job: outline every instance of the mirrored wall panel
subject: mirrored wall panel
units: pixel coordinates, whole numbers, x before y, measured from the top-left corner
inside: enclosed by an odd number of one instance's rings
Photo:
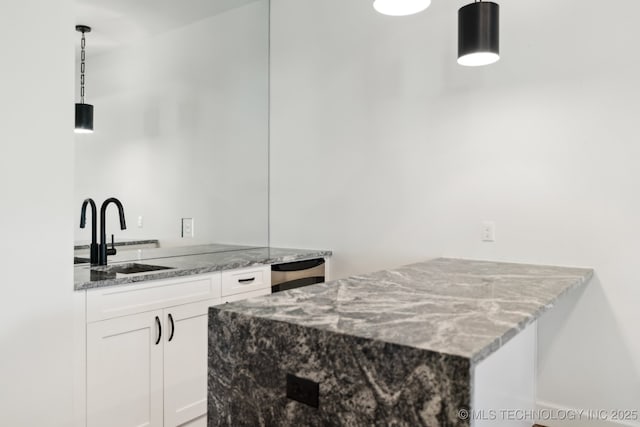
[[[123,204],[128,228],[121,232],[117,219],[117,211],[113,205],[107,210],[107,235],[115,234],[116,240],[157,240],[160,246],[178,246],[206,244],[268,246],[268,114],[269,2],[265,0],[184,0],[177,2],[114,0],[77,0],[77,24],[91,25],[92,31],[86,35],[85,102],[94,105],[94,133],[75,135],[75,206],[79,223],[81,202],[90,196],[100,206],[105,199],[116,196]],[[79,100],[80,33],[76,39],[76,100]],[[83,230],[76,226],[75,240],[79,243],[91,240],[90,226]]]

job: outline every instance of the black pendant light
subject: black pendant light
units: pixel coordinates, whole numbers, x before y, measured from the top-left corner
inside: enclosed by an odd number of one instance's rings
[[[499,5],[493,2],[476,1],[459,9],[458,16],[458,64],[465,66],[481,66],[491,64],[499,60]]]
[[[75,30],[82,33],[81,44],[80,86],[80,103],[75,103],[75,133],[93,133],[93,105],[87,104],[84,103],[85,93],[85,47],[86,43],[85,38],[85,33],[91,32],[91,27],[83,25],[77,25]]]

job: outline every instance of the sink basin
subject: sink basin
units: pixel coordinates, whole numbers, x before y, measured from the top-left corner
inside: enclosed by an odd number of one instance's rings
[[[83,264],[91,262],[89,258],[75,257],[74,258],[74,265],[77,264]]]
[[[130,263],[126,264],[120,264],[101,267],[95,267],[91,270],[107,273],[116,273],[128,275],[129,274],[133,274],[164,270],[173,269],[170,267],[158,266],[154,265],[150,265],[134,263]]]

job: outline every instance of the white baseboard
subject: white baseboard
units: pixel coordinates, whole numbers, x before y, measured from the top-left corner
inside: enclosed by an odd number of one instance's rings
[[[606,419],[598,415],[598,410],[591,410],[591,420],[589,411],[564,407],[547,402],[537,401],[537,409],[544,412],[545,415],[553,415],[554,419],[539,419],[539,423],[548,427],[640,427],[640,413],[636,416],[632,416],[627,420],[611,420],[613,414],[608,410],[604,410],[601,413]],[[620,414],[623,416],[629,417],[630,414]],[[567,419],[571,416],[575,416],[573,420]]]

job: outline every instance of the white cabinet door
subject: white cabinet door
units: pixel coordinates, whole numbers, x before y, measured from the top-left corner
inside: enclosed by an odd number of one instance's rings
[[[206,424],[207,402],[208,331],[208,307],[221,303],[218,299],[173,307],[164,310],[164,322],[167,332],[164,338],[164,413],[165,427]]]
[[[163,340],[158,338],[166,332],[162,325],[163,310],[159,310],[87,324],[87,427],[143,427],[161,427],[163,423]]]

